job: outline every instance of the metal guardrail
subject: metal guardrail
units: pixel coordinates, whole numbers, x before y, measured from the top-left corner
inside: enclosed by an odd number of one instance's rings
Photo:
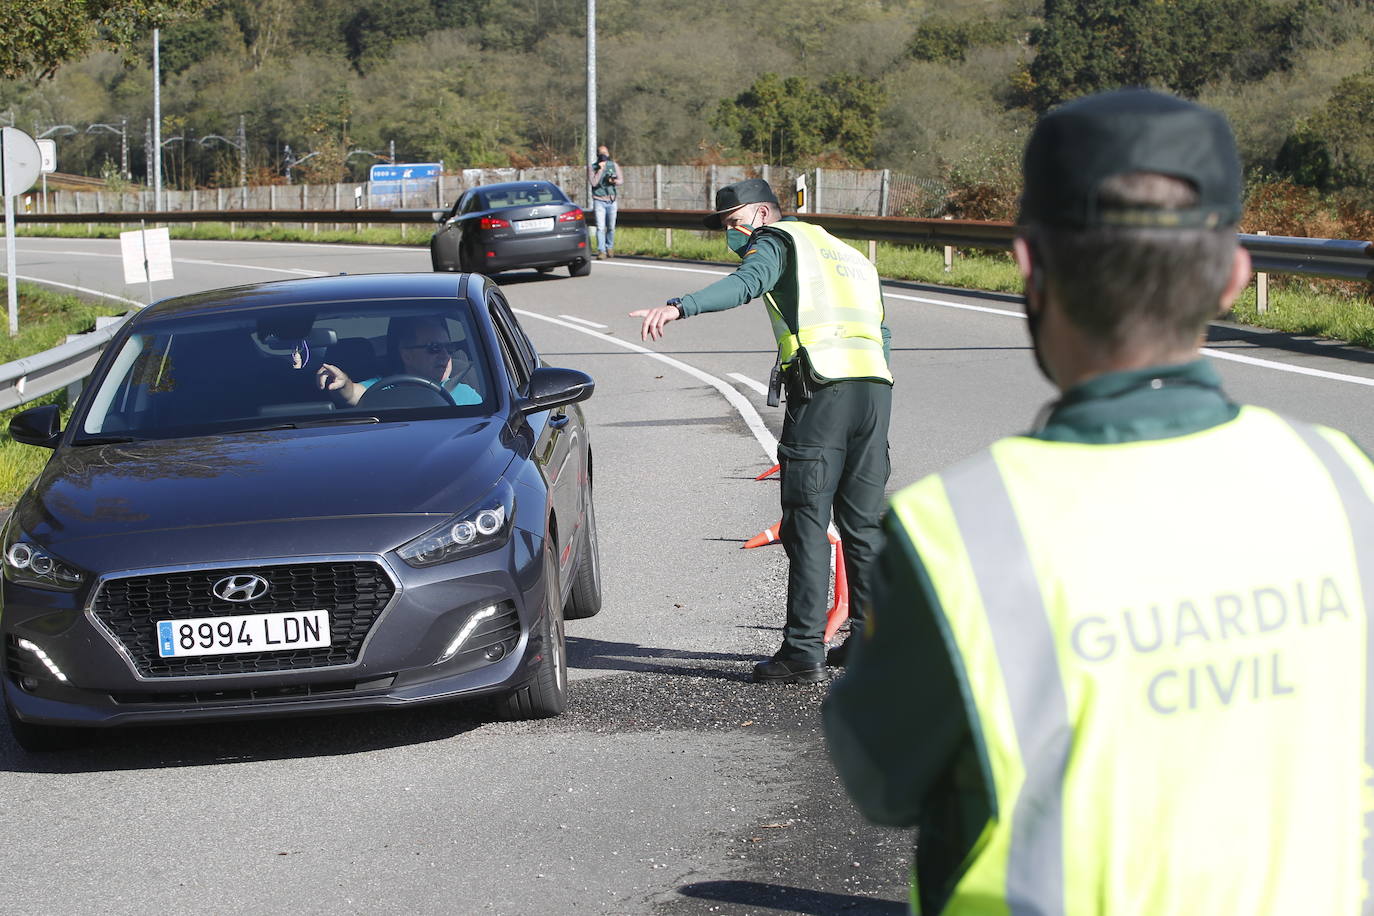
[[[262,210],[82,213],[78,214],[15,214],[17,223],[84,223],[119,224],[217,222],[238,223],[433,224],[448,211],[437,208],[334,210]],[[904,244],[1002,250],[1010,249],[1016,227],[1010,222],[807,214],[805,218],[839,237]],[[1374,242],[1240,234],[1240,242],[1251,254],[1256,271],[1356,281],[1374,281]],[[102,347],[118,329],[116,323],[44,352],[0,366],[0,410],[15,407],[84,379],[94,366]],[[619,210],[617,220],[619,226],[691,230],[701,230],[706,210],[626,209]]]

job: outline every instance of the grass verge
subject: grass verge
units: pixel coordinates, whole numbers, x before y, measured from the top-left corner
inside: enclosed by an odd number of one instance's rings
[[[16,293],[20,334],[0,337],[0,363],[8,362],[46,350],[64,342],[68,334],[80,333],[93,329],[97,316],[122,314],[124,307],[87,302],[70,295],[56,293],[37,286],[21,283]],[[14,442],[8,434],[9,419],[21,410],[48,403],[66,404],[65,392],[59,391],[17,408],[0,413],[0,508],[9,507],[51,456],[51,451]],[[0,278],[0,291],[5,290],[6,283]]]

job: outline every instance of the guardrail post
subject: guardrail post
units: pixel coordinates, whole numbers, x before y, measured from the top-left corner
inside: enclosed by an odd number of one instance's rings
[[[709,166],[708,175],[707,201],[705,208],[709,210],[714,209],[714,201],[716,192],[718,188],[717,166],[713,164]]]
[[[654,169],[654,209],[663,209],[663,169],[662,164],[655,164]],[[670,253],[673,245],[673,229],[669,226],[665,230],[665,246]]]
[[[868,257],[871,263],[876,266],[876,240],[868,240]]]
[[[1267,311],[1268,305],[1268,277],[1267,273],[1261,272],[1257,272],[1256,277],[1256,307],[1258,313],[1263,314]],[[1255,234],[1263,236],[1269,234],[1264,230],[1260,230]]]
[[[944,272],[952,272],[953,252],[953,247],[948,245],[944,247]],[[943,218],[946,220],[951,220],[952,216],[946,214]]]

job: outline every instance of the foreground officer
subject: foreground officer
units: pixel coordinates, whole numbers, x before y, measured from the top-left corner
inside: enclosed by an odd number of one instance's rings
[[[1015,259],[1024,278],[1031,340],[1042,369],[1063,393],[1042,425],[900,492],[892,500],[869,627],[824,708],[830,751],[857,806],[875,822],[919,828],[911,901],[922,913],[1161,914],[1358,913],[1374,866],[1366,791],[1374,759],[1368,607],[1374,583],[1374,465],[1344,434],[1230,402],[1197,350],[1209,319],[1225,309],[1248,281],[1250,260],[1233,233],[1240,211],[1240,172],[1231,132],[1220,114],[1153,91],[1125,90],[1074,101],[1044,116],[1028,141]]]
[[[659,307],[629,313],[642,319],[642,338],[659,340],[668,321],[735,307],[762,296],[778,340],[780,375],[787,387],[787,406],[778,454],[781,471],[782,521],[779,534],[789,559],[787,610],[782,646],[773,657],[755,666],[754,679],[761,682],[817,682],[827,678],[823,635],[827,612],[831,551],[826,531],[832,515],[841,536],[850,587],[850,609],[856,621],[869,601],[868,581],[881,539],[880,520],[889,470],[887,447],[892,378],[887,363],[888,330],[883,323],[883,302],[877,272],[864,256],[816,226],[782,216],[777,198],[763,179],[750,179],[720,188],[715,197],[716,211],[704,220],[707,228],[727,230],[727,243],[744,261],[734,273],[699,291]],[[843,663],[844,645],[832,650],[831,662]],[[768,403],[777,405],[776,382]]]

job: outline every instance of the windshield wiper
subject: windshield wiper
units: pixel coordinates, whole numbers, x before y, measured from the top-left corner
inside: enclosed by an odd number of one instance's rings
[[[253,427],[224,430],[221,434],[230,434],[272,431],[291,429],[303,429],[337,425],[376,424],[380,422],[379,418],[372,416],[343,416],[321,419],[305,420]]]

